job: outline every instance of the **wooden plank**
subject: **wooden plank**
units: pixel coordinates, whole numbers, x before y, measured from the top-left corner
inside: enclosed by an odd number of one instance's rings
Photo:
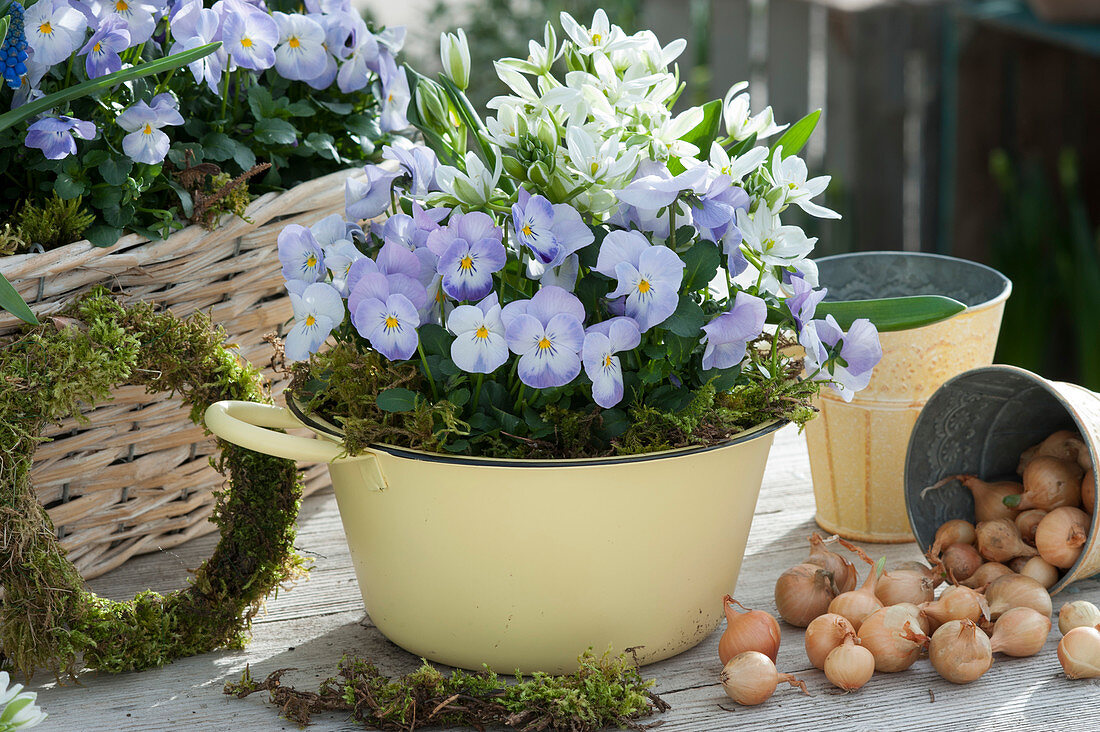
[[[767,22],[767,100],[779,122],[793,123],[803,117],[808,111],[810,28],[810,5],[800,0],[772,0],[768,3]]]
[[[711,0],[711,11],[709,67],[711,72],[710,83],[710,97],[722,99],[733,84],[750,79],[750,5],[749,0]]]
[[[238,678],[247,662],[258,677],[278,668],[293,667],[285,683],[312,689],[332,673],[342,653],[357,653],[372,659],[388,674],[412,671],[419,661],[383,638],[365,616],[332,493],[307,498],[300,516],[297,546],[316,560],[311,579],[269,601],[255,625],[252,641],[244,651],[224,651],[181,660],[161,669],[122,675],[88,673],[78,685],[61,686],[41,674],[31,682],[50,717],[40,729],[91,732],[180,729],[222,732],[229,724],[240,730],[297,730],[258,695],[242,702],[221,696],[222,684]],[[802,647],[803,631],[784,625],[778,666],[806,680],[813,697],[785,689],[759,708],[741,708],[726,699],[718,682],[717,631],[693,650],[644,669],[657,683],[656,689],[674,708],[658,718],[667,730],[882,729],[923,730],[940,723],[954,729],[1003,729],[1009,727],[1069,730],[1094,729],[1100,705],[1096,682],[1066,680],[1061,674],[1053,651],[1059,635],[1054,631],[1041,655],[1030,659],[997,658],[991,671],[975,684],[961,687],[944,682],[923,659],[910,672],[876,676],[863,691],[850,695],[836,693],[817,669],[810,669]],[[814,508],[804,439],[789,427],[779,432],[766,471],[736,595],[746,605],[774,612],[772,594],[777,574],[805,557]],[[191,568],[208,556],[213,540],[207,537],[167,551],[138,558],[91,583],[103,595],[121,599],[149,586],[163,591],[184,584]],[[919,557],[914,544],[866,545],[870,554],[895,561]],[[1076,598],[1100,602],[1100,583],[1090,579],[1055,599],[1055,607]],[[342,714],[319,715],[312,728],[320,732],[359,729]]]

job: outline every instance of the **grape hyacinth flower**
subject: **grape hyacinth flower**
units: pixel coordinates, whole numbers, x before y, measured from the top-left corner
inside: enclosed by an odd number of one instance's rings
[[[80,52],[85,55],[85,71],[91,79],[121,70],[122,64],[120,53],[131,46],[131,37],[125,21],[120,15],[109,15],[102,22]]]
[[[221,39],[230,57],[235,64],[244,68],[259,71],[272,67],[275,63],[276,58],[274,49],[280,38],[279,28],[275,20],[265,12],[241,0],[219,0],[215,7],[222,17]]]
[[[521,187],[518,191],[518,202],[512,206],[512,221],[517,240],[528,249],[535,259],[547,268],[557,268],[571,255],[594,241],[594,234],[584,223],[576,209],[568,204],[553,204],[542,195],[532,195]]]
[[[823,300],[827,293],[827,289],[815,290],[807,280],[800,276],[791,276],[790,283],[792,294],[783,301],[795,321],[797,331],[801,331],[807,323],[813,319],[817,305]]]
[[[40,149],[47,159],[55,160],[62,159],[78,152],[74,136],[84,139],[92,139],[97,132],[94,123],[65,116],[42,118],[30,125],[24,143],[26,147]]]
[[[352,323],[360,334],[370,342],[371,346],[386,358],[392,360],[408,360],[416,351],[419,343],[417,329],[420,324],[417,308],[404,294],[391,292],[389,277],[380,273],[366,273],[356,284],[352,295],[359,293],[353,308],[351,297],[349,303]]]
[[[28,46],[24,30],[24,9],[20,2],[13,2],[8,10],[9,26],[8,31],[0,50],[0,70],[7,85],[13,89],[18,89],[21,85],[22,76],[26,73],[27,48]]]
[[[277,239],[278,255],[282,265],[282,275],[288,281],[301,281],[307,283],[319,282],[324,279],[327,271],[323,250],[310,229],[297,224],[290,224],[280,231]]]
[[[442,277],[442,288],[447,295],[456,300],[480,300],[492,290],[493,284],[492,274],[503,269],[506,262],[506,251],[502,243],[502,230],[494,224],[491,217],[482,212],[473,212],[465,214],[454,213],[447,225],[430,234],[427,243],[428,248],[439,257],[438,270]]]
[[[81,45],[87,23],[83,15],[65,3],[56,3],[52,0],[41,0],[25,11],[24,31],[28,45],[33,51],[33,59],[37,65],[47,68],[68,59]]]
[[[501,313],[510,350],[520,356],[517,372],[523,383],[534,388],[548,388],[565,386],[579,374],[582,366],[580,355],[585,336],[583,327],[584,309],[578,297],[554,285],[541,288],[530,300],[517,300],[505,306]]]
[[[718,316],[702,327],[704,334],[701,341],[705,346],[702,362],[703,370],[732,368],[740,363],[745,357],[748,341],[761,334],[767,315],[767,305],[763,299],[744,292],[738,292],[733,305],[728,312]]]
[[[640,343],[640,331],[637,324],[631,318],[619,317],[591,327],[585,335],[582,351],[582,360],[585,371],[592,382],[592,395],[595,402],[602,407],[611,408],[622,400],[624,390],[620,360],[616,353],[636,348]]]
[[[345,182],[345,213],[348,220],[357,221],[371,219],[378,216],[390,206],[393,181],[400,176],[400,172],[390,171],[378,165],[369,164],[364,167],[366,181],[355,178],[348,178]]]
[[[287,358],[297,361],[308,359],[309,355],[316,352],[334,328],[343,321],[345,310],[340,294],[333,286],[323,282],[306,283],[300,280],[288,280],[286,285],[294,312],[295,324],[285,338],[284,348]]]
[[[831,386],[846,402],[850,402],[856,393],[868,385],[874,367],[883,357],[876,327],[868,319],[856,319],[846,334],[840,327],[832,315],[827,315],[824,320],[813,320],[805,325],[799,335],[799,341],[806,350],[805,367],[815,379],[829,381]]]
[[[273,16],[279,29],[279,44],[275,51],[275,69],[283,78],[291,80],[306,80],[315,79],[325,73],[328,64],[329,54],[325,46],[326,33],[319,23],[304,15],[275,12]]]
[[[120,127],[130,133],[123,138],[123,152],[137,163],[156,164],[164,160],[170,145],[169,137],[159,128],[181,125],[185,122],[178,111],[178,102],[168,92],[155,96],[151,105],[141,99],[125,110],[116,120]]]
[[[468,373],[491,373],[508,361],[509,351],[505,329],[501,315],[501,307],[495,295],[491,293],[475,305],[459,305],[448,316],[447,327],[455,336],[450,349],[452,359],[457,366]]]
[[[603,240],[594,270],[618,281],[616,289],[607,296],[612,300],[625,296],[625,314],[635,320],[643,333],[664,321],[675,311],[679,301],[679,288],[683,278],[684,262],[670,249],[662,245],[651,245],[641,233],[634,231],[613,231]]]

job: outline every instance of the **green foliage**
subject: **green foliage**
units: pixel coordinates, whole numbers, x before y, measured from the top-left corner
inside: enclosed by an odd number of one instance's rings
[[[991,157],[991,173],[1001,192],[1001,224],[992,240],[990,264],[1012,280],[1013,293],[1006,303],[995,361],[1020,366],[1052,378],[1073,381],[1093,389],[1100,389],[1100,340],[1096,334],[1096,313],[1100,311],[1100,233],[1089,218],[1077,171],[1079,165],[1075,152],[1063,151],[1054,177],[1034,160],[1014,161],[1000,150]]]
[[[212,519],[220,528],[221,540],[213,555],[196,571],[188,588],[165,595],[146,591],[127,603],[98,597],[88,589],[58,543],[49,516],[37,500],[28,475],[44,425],[71,415],[82,420],[81,407],[106,399],[114,385],[141,384],[151,392],[176,391],[198,425],[207,405],[221,399],[264,400],[260,374],[223,347],[224,334],[199,313],[183,321],[144,304],[126,309],[99,288],[50,323],[7,338],[0,347],[0,515],[6,530],[0,536],[0,583],[5,595],[0,607],[0,655],[27,675],[40,668],[57,673],[76,671],[77,662],[109,672],[137,670],[222,646],[239,646],[264,595],[305,571],[303,561],[293,550],[294,524],[301,492],[294,463],[222,443],[222,455],[216,466],[229,476],[229,488],[218,496]]]
[[[73,199],[65,200],[54,193],[49,197],[38,202],[27,200],[15,213],[13,217],[18,233],[18,238],[24,242],[24,251],[35,243],[46,249],[51,249],[80,239],[88,228],[95,220],[94,215],[90,214],[79,196]]]
[[[613,726],[641,729],[638,720],[670,707],[649,690],[655,682],[643,679],[636,666],[624,657],[596,657],[590,650],[581,655],[577,672],[561,676],[536,673],[526,678],[517,672],[514,683],[507,683],[487,667],[481,674],[454,670],[447,676],[426,662],[414,672],[396,679],[385,676],[371,662],[345,656],[339,663],[338,676],[324,681],[317,693],[299,691],[281,684],[281,677],[288,669],[277,670],[257,684],[247,667],[239,683],[227,683],[223,693],[241,698],[265,690],[285,718],[305,726],[316,712],[334,711],[350,713],[355,720],[368,728],[411,730],[435,726],[484,728],[495,724],[516,729],[588,732]]]

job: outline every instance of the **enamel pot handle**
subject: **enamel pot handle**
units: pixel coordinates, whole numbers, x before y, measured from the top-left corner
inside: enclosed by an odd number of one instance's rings
[[[312,439],[274,431],[274,429],[286,429],[299,428],[303,426],[287,409],[276,406],[244,401],[219,401],[209,406],[205,413],[205,426],[217,436],[236,445],[264,454],[297,461],[330,462],[345,454],[342,446],[322,439]]]

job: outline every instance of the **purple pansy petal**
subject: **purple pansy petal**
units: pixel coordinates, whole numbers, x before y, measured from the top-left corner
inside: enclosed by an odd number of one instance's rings
[[[307,282],[316,282],[324,278],[327,271],[323,251],[310,230],[300,225],[292,224],[287,226],[279,233],[277,241],[279,258],[282,265],[282,274],[286,280],[301,280]]]
[[[827,289],[816,290],[804,279],[800,277],[792,277],[790,283],[793,294],[785,300],[785,304],[792,316],[796,324],[797,330],[801,330],[807,322],[813,319],[817,305],[823,300],[827,293]]]
[[[616,265],[621,262],[637,263],[642,253],[651,246],[648,240],[641,233],[634,231],[624,231],[616,230],[608,234],[601,244],[596,266],[594,270],[608,277],[615,277]]]
[[[532,315],[521,315],[513,321],[513,328],[508,331],[509,346],[514,352],[521,353],[517,371],[522,382],[535,388],[549,388],[563,386],[571,381],[580,373],[581,365],[579,351],[583,343],[584,333],[579,320],[565,313],[555,316],[545,328]],[[517,351],[517,345],[524,350]]]
[[[420,261],[412,251],[396,243],[386,243],[381,248],[376,258],[379,270],[387,274],[402,274],[417,280],[420,275]]]
[[[416,308],[403,294],[388,295],[385,301],[374,298],[368,298],[359,302],[354,313],[353,322],[358,332],[370,342],[373,348],[390,360],[407,360],[416,352],[418,343],[417,327],[419,323],[419,318]]]
[[[506,330],[510,332],[512,322],[521,315],[526,315],[531,301],[529,300],[517,300],[503,306],[501,314],[502,320],[505,326]]]
[[[442,286],[447,295],[457,300],[479,300],[484,297],[491,291],[493,283],[492,274],[502,269],[506,262],[506,251],[499,241],[487,238],[471,243],[463,239],[456,239],[439,258],[439,270],[442,275]]]
[[[361,302],[368,299],[376,299],[384,302],[391,293],[390,286],[390,280],[382,273],[375,271],[370,271],[365,267],[361,267],[357,261],[352,267],[348,277],[349,287],[348,307],[350,312],[356,313]],[[372,261],[367,259],[360,261]]]
[[[370,164],[365,167],[366,181],[349,177],[345,183],[345,212],[348,220],[355,221],[375,218],[387,209],[391,203],[391,190],[394,179],[398,177],[399,173],[386,170],[380,166]]]
[[[579,323],[584,321],[585,315],[584,307],[576,296],[561,287],[553,286],[545,286],[538,291],[530,301],[526,309],[527,313],[533,316],[543,324],[549,324],[552,318],[559,314],[568,314]]]
[[[476,306],[460,305],[453,310],[448,317],[447,327],[456,336],[451,345],[452,359],[459,368],[471,373],[491,373],[507,361],[509,352],[504,326],[500,316],[500,306],[495,304],[489,305],[486,300]],[[486,309],[482,309],[481,304],[487,305]]]
[[[418,280],[401,273],[385,275],[391,293],[399,293],[409,299],[418,310],[426,306],[428,302],[428,294],[426,289]]]
[[[585,336],[582,353],[582,360],[585,371],[592,382],[592,390],[593,400],[602,407],[609,408],[619,403],[623,396],[623,386],[620,359],[614,355],[616,350],[607,336],[601,333],[591,332]]]
[[[745,356],[747,342],[761,333],[767,314],[767,306],[763,299],[742,292],[738,292],[730,311],[716,317],[703,327],[704,334],[701,340],[705,345],[702,362],[703,370],[732,368],[741,362]]]
[[[293,360],[306,360],[311,353],[316,352],[331,332],[344,318],[344,305],[339,293],[331,286],[325,283],[301,284],[301,287],[290,288],[288,282],[288,288],[295,316],[295,324],[285,339],[285,350],[287,357]]]

